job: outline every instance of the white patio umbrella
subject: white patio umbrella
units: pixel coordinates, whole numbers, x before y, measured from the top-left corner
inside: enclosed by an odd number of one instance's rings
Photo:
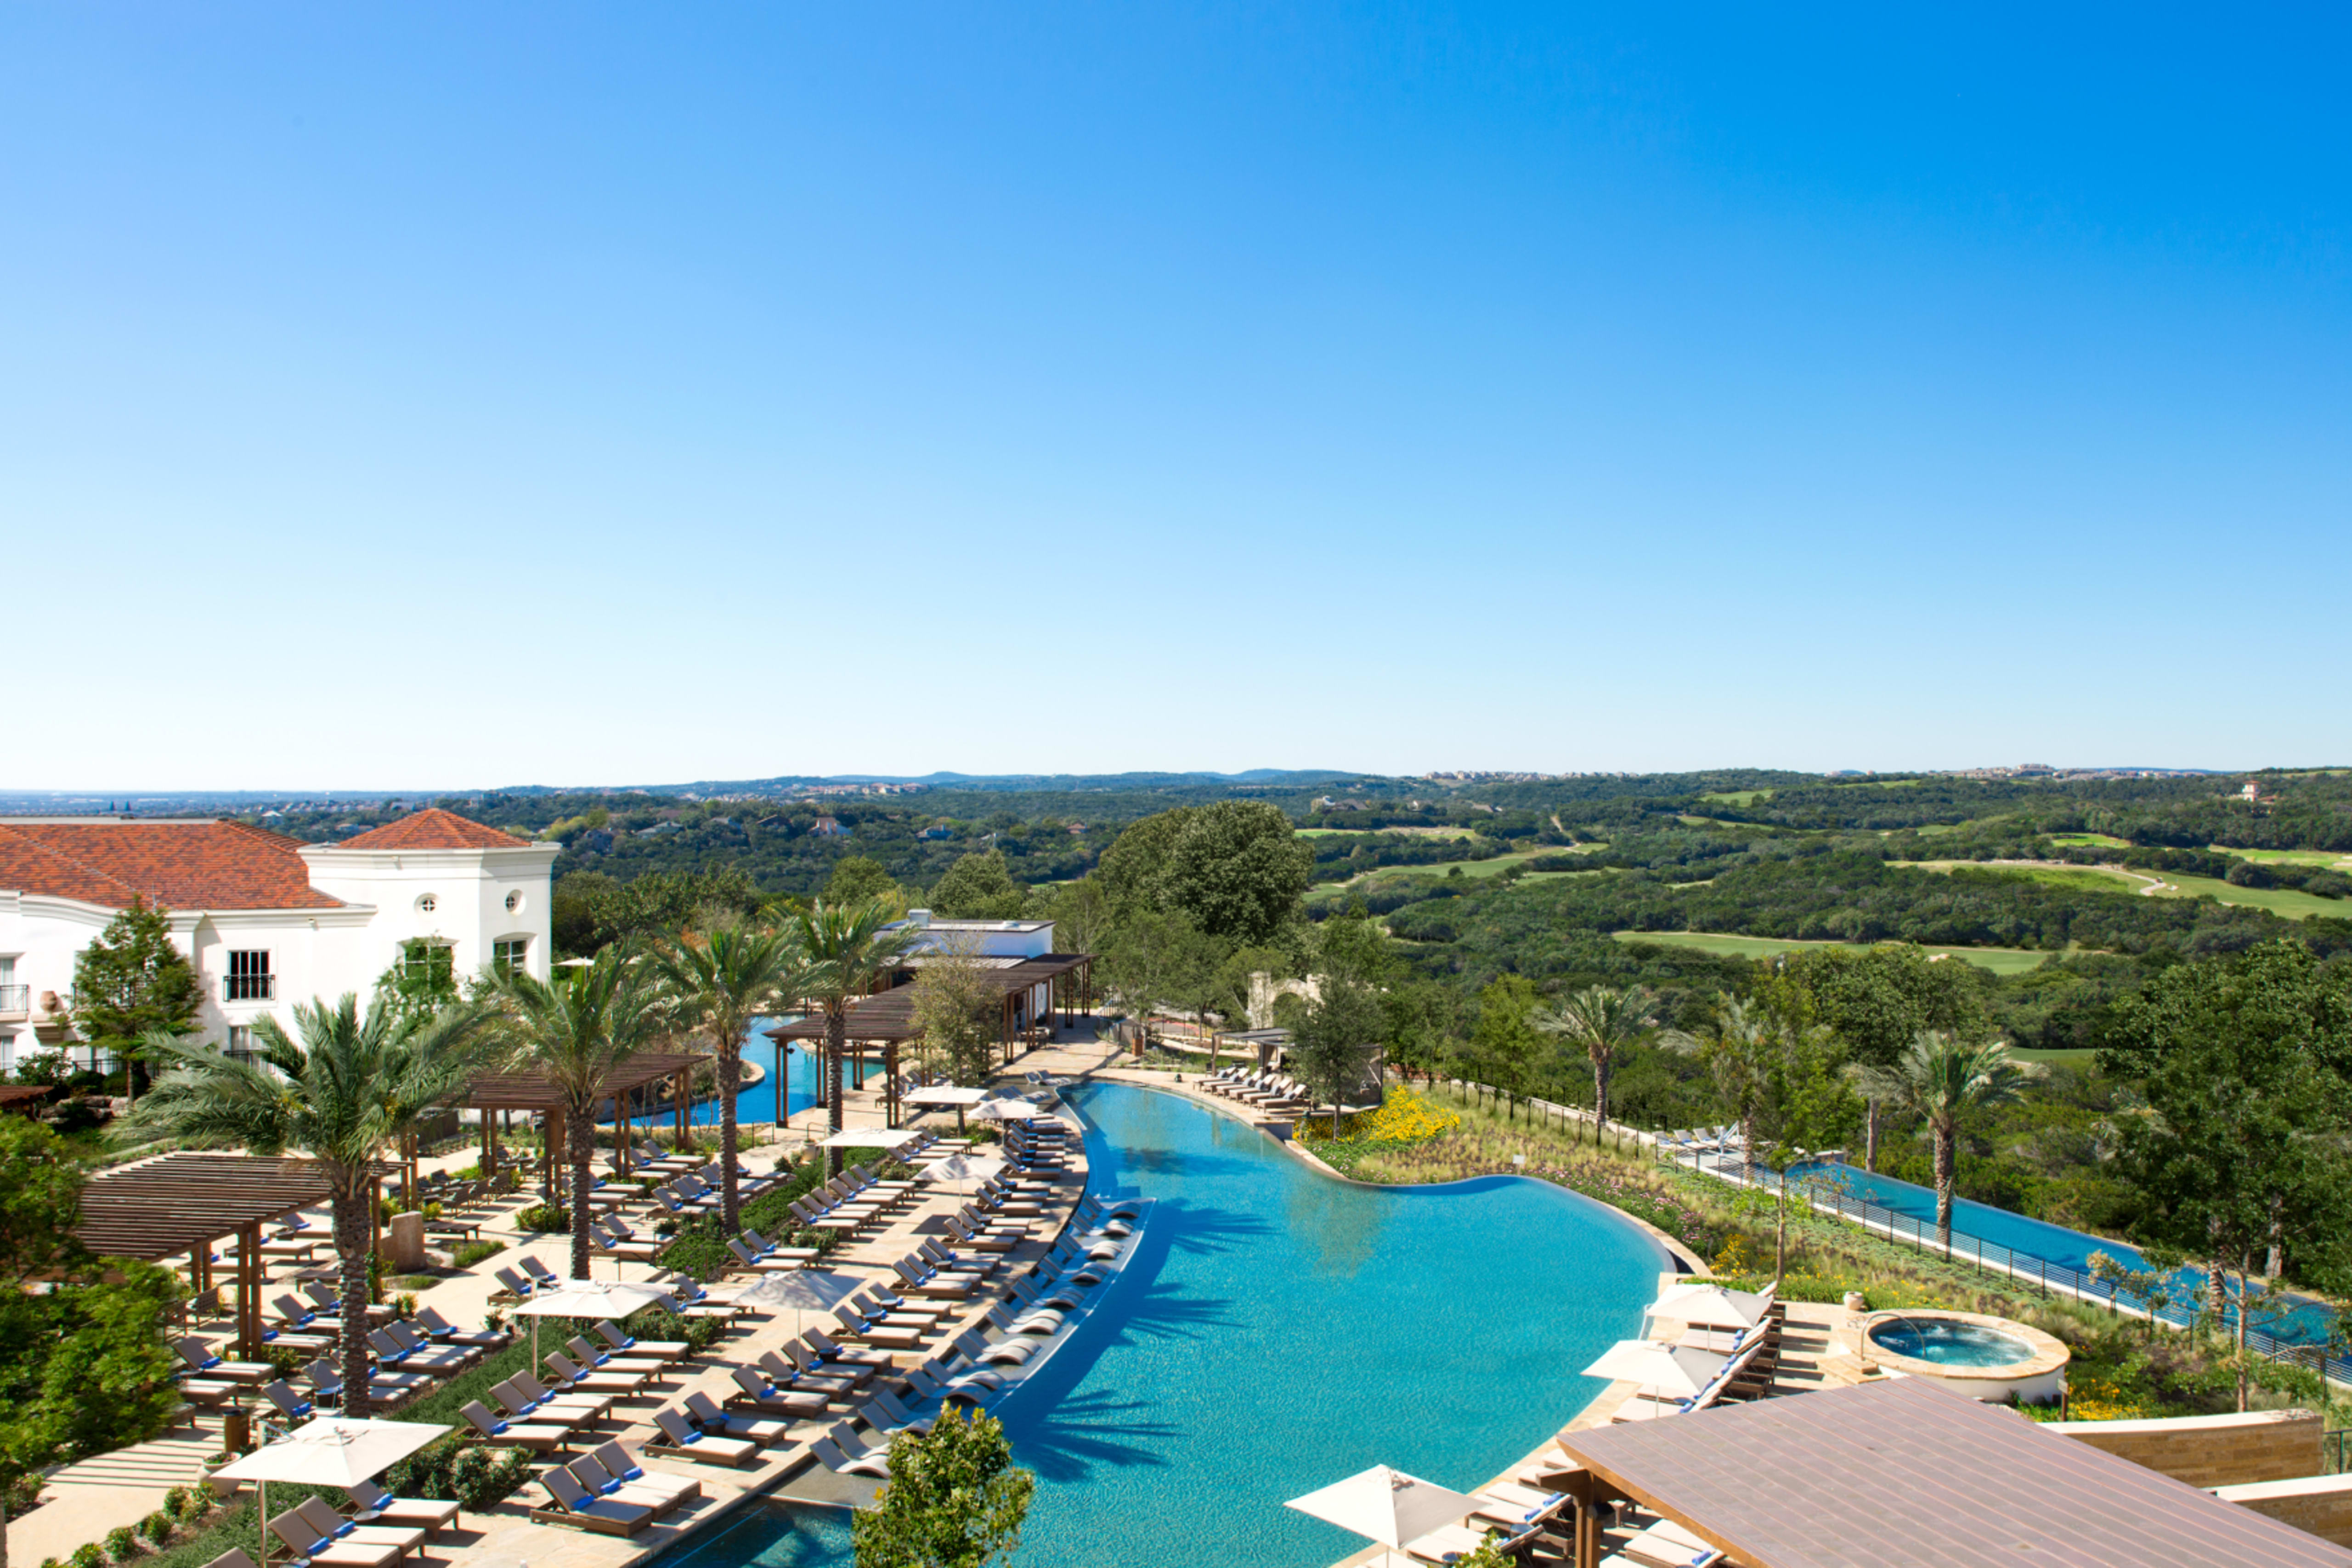
[[[1465,1495],[1381,1465],[1284,1504],[1394,1549],[1444,1525],[1460,1521],[1477,1510],[1477,1502]]]
[[[1759,1322],[1769,1311],[1769,1303],[1760,1293],[1734,1291],[1716,1284],[1683,1284],[1668,1290],[1646,1309],[1646,1315],[1700,1327],[1744,1330]]]
[[[906,1103],[923,1106],[954,1106],[957,1112],[959,1131],[963,1130],[965,1111],[970,1107],[981,1103],[988,1098],[986,1092],[978,1089],[951,1086],[933,1086],[912,1091],[903,1097]]]
[[[917,1130],[877,1127],[846,1127],[824,1140],[821,1146],[828,1148],[874,1147],[888,1149],[898,1147],[921,1135]]]
[[[831,1309],[866,1282],[858,1277],[821,1270],[799,1270],[785,1273],[772,1273],[736,1297],[737,1303],[757,1303],[793,1307],[795,1312],[795,1336],[801,1332],[801,1313],[809,1309]]]
[[[345,1487],[373,1479],[453,1429],[446,1426],[412,1422],[321,1416],[215,1472],[217,1477],[257,1482],[261,1536],[256,1562],[268,1562],[267,1483],[270,1479],[311,1485]]]
[[[1046,1118],[1052,1114],[1041,1107],[1019,1099],[998,1098],[986,1100],[971,1112],[972,1118],[979,1120],[1002,1122]]]
[[[1706,1386],[1728,1362],[1726,1356],[1691,1347],[1669,1346],[1649,1339],[1621,1341],[1582,1371],[1584,1375],[1634,1382],[1643,1388],[1676,1396],[1690,1396]]]
[[[918,1174],[917,1179],[922,1181],[953,1181],[960,1184],[968,1180],[984,1181],[992,1178],[1006,1167],[1006,1160],[995,1155],[959,1155],[944,1160],[936,1161]]]
[[[668,1290],[653,1284],[624,1281],[572,1281],[556,1291],[527,1300],[514,1309],[515,1315],[533,1318],[531,1364],[534,1372],[538,1366],[538,1319],[550,1316],[586,1320],[611,1319],[617,1322],[649,1304],[671,1299]]]

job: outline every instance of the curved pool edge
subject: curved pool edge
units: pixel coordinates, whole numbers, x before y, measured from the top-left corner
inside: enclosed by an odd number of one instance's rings
[[[1276,1136],[1263,1125],[1239,1113],[1234,1103],[1193,1092],[1190,1085],[1144,1077],[1142,1070],[1110,1069],[1072,1077],[1072,1087],[1099,1081],[1170,1094],[1218,1113],[1225,1119],[1253,1130],[1323,1178],[1351,1186],[1394,1193],[1439,1192],[1486,1181],[1524,1181],[1592,1203],[1636,1228],[1664,1249],[1670,1263],[1689,1266],[1675,1270],[1679,1277],[1713,1278],[1706,1261],[1690,1255],[1686,1245],[1638,1216],[1554,1181],[1517,1172],[1498,1172],[1443,1183],[1390,1184],[1365,1182],[1340,1173],[1293,1139]]]

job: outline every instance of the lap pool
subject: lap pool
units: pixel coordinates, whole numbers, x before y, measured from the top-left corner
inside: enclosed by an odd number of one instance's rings
[[[1033,1381],[994,1408],[1039,1484],[1015,1563],[1024,1568],[1123,1568],[1200,1560],[1243,1568],[1320,1568],[1365,1543],[1281,1506],[1286,1500],[1382,1461],[1460,1489],[1478,1485],[1533,1448],[1605,1386],[1577,1373],[1613,1341],[1633,1335],[1669,1255],[1615,1210],[1548,1184],[1507,1176],[1410,1190],[1353,1186],[1314,1173],[1255,1130],[1175,1096],[1127,1085],[1097,1083],[1069,1093],[1085,1120],[1095,1192],[1157,1199],[1140,1249],[1074,1339]],[[667,1559],[663,1568],[827,1568],[849,1562],[846,1515],[765,1508]]]

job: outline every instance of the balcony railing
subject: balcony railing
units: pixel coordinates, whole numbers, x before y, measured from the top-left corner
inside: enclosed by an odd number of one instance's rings
[[[273,998],[275,976],[268,973],[255,974],[232,974],[223,977],[223,997],[226,1001],[266,1001]]]
[[[0,985],[0,1014],[22,1014],[30,1012],[30,988],[28,985],[17,984],[14,985]]]

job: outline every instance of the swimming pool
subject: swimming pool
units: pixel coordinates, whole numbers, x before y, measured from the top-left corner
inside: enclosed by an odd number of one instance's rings
[[[814,1058],[807,1050],[786,1050],[764,1032],[785,1019],[755,1019],[748,1033],[742,1055],[745,1063],[760,1066],[764,1075],[762,1082],[744,1089],[737,1095],[739,1122],[745,1124],[777,1123],[788,1114],[818,1103],[818,1071]],[[691,1109],[690,1124],[715,1127],[720,1120],[719,1101],[715,1096],[698,1100]],[[639,1128],[655,1133],[673,1124],[673,1113],[666,1107],[635,1117]],[[857,1082],[854,1064],[845,1063],[845,1081],[855,1088]],[[780,1115],[779,1092],[784,1094]],[[784,1071],[778,1071],[781,1057]]]
[[[1479,1485],[1533,1448],[1606,1385],[1577,1372],[1615,1340],[1634,1335],[1668,1257],[1662,1246],[1613,1209],[1548,1184],[1503,1176],[1429,1188],[1372,1189],[1322,1177],[1251,1128],[1178,1097],[1127,1085],[1096,1084],[1069,1092],[1084,1117],[1095,1192],[1158,1200],[1137,1255],[1074,1341],[1029,1385],[994,1408],[1039,1486],[1015,1563],[1022,1568],[1154,1568],[1177,1560],[1255,1568],[1318,1568],[1360,1548],[1361,1540],[1280,1506],[1286,1500],[1381,1461],[1456,1488]],[[846,1519],[763,1509],[670,1561],[667,1568],[827,1568],[848,1561]]]
[[[2091,1252],[2102,1251],[2137,1271],[2149,1267],[2142,1253],[2127,1244],[2086,1234],[1956,1196],[1952,1206],[1956,1246],[1966,1251],[1964,1237],[2088,1275]],[[1933,1234],[1937,1198],[1934,1190],[1839,1163],[1803,1163],[1790,1168],[1801,1187],[1825,1187],[1920,1222]],[[2291,1310],[2267,1312],[2258,1303],[2249,1324],[2287,1343],[2325,1343],[2334,1314],[2325,1303],[2299,1296]],[[2207,1278],[2202,1269],[2184,1266],[2168,1275],[2167,1315],[2179,1321],[2201,1307]],[[2231,1316],[2234,1318],[2235,1284],[2230,1283]]]

